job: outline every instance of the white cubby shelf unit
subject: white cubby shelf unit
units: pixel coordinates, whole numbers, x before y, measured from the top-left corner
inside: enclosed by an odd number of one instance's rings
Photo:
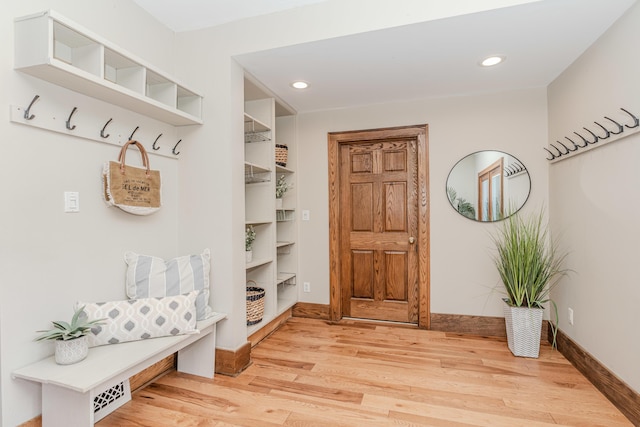
[[[14,28],[15,32],[14,69],[66,88],[176,126],[202,124],[202,96],[133,55],[53,11],[50,10],[15,19]]]

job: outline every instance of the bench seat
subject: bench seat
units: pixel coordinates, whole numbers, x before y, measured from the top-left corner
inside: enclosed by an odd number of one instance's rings
[[[42,383],[42,413],[43,427],[93,426],[96,421],[116,408],[112,408],[107,412],[94,417],[94,402],[95,398],[119,383],[126,382],[128,395],[124,401],[118,403],[117,407],[129,400],[128,379],[134,375],[172,354],[178,352],[177,365],[178,371],[209,378],[214,378],[215,360],[215,335],[217,322],[226,318],[225,314],[216,313],[211,317],[196,324],[200,334],[170,336],[89,348],[87,359],[72,365],[57,365],[54,356],[41,360],[12,372],[12,377]]]

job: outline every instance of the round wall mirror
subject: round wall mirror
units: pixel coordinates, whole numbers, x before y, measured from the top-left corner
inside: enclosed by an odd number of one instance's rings
[[[471,154],[458,161],[451,170],[447,179],[446,188],[447,197],[452,207],[460,214],[470,219],[483,222],[489,222],[501,220],[517,212],[525,203],[529,196],[531,185],[530,177],[526,168],[518,159],[511,155],[500,151],[480,151]]]

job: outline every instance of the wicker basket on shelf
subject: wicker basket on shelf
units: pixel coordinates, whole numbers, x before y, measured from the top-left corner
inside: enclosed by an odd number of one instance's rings
[[[246,294],[247,327],[261,322],[264,314],[264,305],[265,289],[256,286],[256,282],[252,280],[247,281]]]
[[[285,167],[286,167],[287,162],[288,158],[288,147],[287,145],[279,144],[275,144],[275,163],[280,166]]]

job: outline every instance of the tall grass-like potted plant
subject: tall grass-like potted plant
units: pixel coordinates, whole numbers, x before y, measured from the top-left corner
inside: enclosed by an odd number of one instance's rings
[[[509,348],[515,356],[532,357],[537,358],[539,354],[541,330],[544,305],[549,302],[555,306],[550,299],[550,293],[560,277],[567,272],[562,266],[566,257],[566,253],[561,253],[556,242],[549,236],[548,227],[544,222],[544,214],[542,210],[536,214],[526,215],[518,213],[512,215],[503,221],[494,239],[497,250],[494,260],[506,292],[504,311],[507,336]],[[555,344],[555,324],[551,322],[554,338],[553,346]]]

